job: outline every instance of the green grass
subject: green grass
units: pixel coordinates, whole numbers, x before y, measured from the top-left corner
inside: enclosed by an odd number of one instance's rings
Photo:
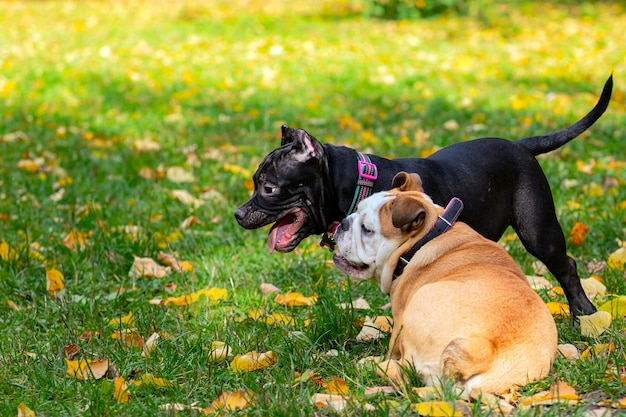
[[[618,2],[572,4],[565,2],[482,3],[467,16],[393,22],[362,19],[355,3],[319,2],[296,6],[283,1],[243,2],[3,2],[0,27],[0,235],[17,255],[0,262],[0,415],[15,415],[22,401],[39,415],[169,415],[159,405],[179,403],[205,408],[223,392],[251,389],[256,396],[248,415],[324,415],[333,413],[310,404],[310,396],[325,389],[311,381],[294,383],[294,372],[313,371],[327,381],[336,376],[346,380],[358,415],[370,403],[373,415],[404,414],[418,400],[414,394],[365,397],[365,388],[385,384],[372,369],[356,367],[359,358],[385,353],[388,341],[356,343],[360,318],[390,313],[379,308],[388,302],[372,283],[353,283],[328,264],[331,255],[317,246],[318,237],[307,239],[295,253],[268,255],[265,243],[267,228],[249,232],[237,226],[232,212],[250,196],[245,184],[264,155],[278,145],[281,123],[304,128],[320,140],[349,145],[381,155],[406,157],[479,136],[523,137],[559,129],[580,118],[592,107],[609,73],[615,73],[615,90],[608,112],[588,133],[540,161],[550,181],[565,234],[579,221],[591,227],[583,246],[569,248],[585,278],[587,263],[605,261],[626,237],[625,129],[626,13]],[[570,383],[585,400],[575,407],[554,406],[515,411],[517,415],[580,415],[603,400],[626,398],[626,389],[613,370],[626,367],[623,319],[596,340],[584,337],[565,319],[558,319],[560,343],[574,343],[580,350],[610,342],[616,350],[584,361],[558,359],[549,378],[523,388],[525,395],[544,390],[557,378]],[[134,256],[153,257],[165,249],[194,265],[194,272],[153,279],[128,277]],[[273,351],[277,353],[277,364],[252,373],[233,374],[227,361],[208,360],[212,341],[224,341],[237,353]],[[81,347],[77,359],[109,359],[112,368],[103,380],[82,381],[65,377],[64,347],[74,343]],[[149,358],[111,337],[116,329],[109,321],[133,311],[136,333],[146,339],[154,332],[164,335]],[[228,300],[216,302],[201,301],[189,307],[151,305],[148,300],[186,294],[211,286],[228,289]],[[282,307],[259,290],[261,282],[319,297],[313,307]],[[132,386],[130,401],[119,404],[113,397],[113,377],[138,380],[147,373],[172,381],[169,387]],[[139,170],[181,166],[196,177],[191,183],[176,183],[164,178],[144,179]],[[245,318],[252,309],[294,316],[295,326],[272,326]],[[55,299],[46,289],[46,269],[57,268],[65,277],[66,289]],[[611,294],[626,294],[623,271],[608,269],[600,272]],[[533,259],[515,239],[506,247],[527,273],[534,274]],[[71,230],[90,234],[84,250],[69,250],[62,242]],[[175,189],[184,189],[205,203],[195,209],[171,197]],[[342,309],[337,306],[363,295],[373,311]],[[37,173],[18,169],[19,160],[42,158]],[[141,152],[134,144],[139,140],[157,141],[161,150]],[[184,230],[179,224],[191,214],[200,222]],[[577,168],[577,162],[595,164],[588,175]],[[99,337],[80,339],[86,331],[99,332]],[[61,189],[66,190],[59,201],[49,199]],[[324,355],[335,348],[339,356]],[[603,191],[593,194],[594,183]]]

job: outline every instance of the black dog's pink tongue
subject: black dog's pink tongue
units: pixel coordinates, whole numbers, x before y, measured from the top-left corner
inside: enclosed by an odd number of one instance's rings
[[[285,246],[290,243],[294,235],[299,229],[302,223],[303,216],[302,215],[302,210],[297,208],[293,210],[285,216],[277,221],[272,227],[268,235],[268,249],[270,254],[275,250],[286,253]]]
[[[270,255],[276,248],[279,252],[281,247],[281,241],[286,237],[288,241],[291,237],[291,233],[288,233],[289,229],[292,224],[292,217],[293,216],[289,215],[284,217],[275,223],[272,227],[268,235],[268,248]]]

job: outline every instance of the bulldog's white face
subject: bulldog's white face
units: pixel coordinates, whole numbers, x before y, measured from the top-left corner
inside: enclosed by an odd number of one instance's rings
[[[393,278],[393,272],[401,255],[409,248],[435,224],[438,214],[438,208],[427,195],[423,193],[420,177],[416,174],[399,173],[394,180],[395,189],[389,191],[376,193],[360,202],[355,213],[346,218],[337,229],[334,236],[338,249],[333,258],[336,267],[354,277],[363,280],[376,279],[382,291],[386,293],[390,291]]]
[[[380,214],[383,207],[387,202],[391,201],[394,197],[388,193],[379,192],[360,202],[355,213],[344,219],[333,235],[339,249],[333,257],[334,264],[341,270],[356,278],[365,280],[376,278],[376,266],[384,264],[389,255],[388,251],[394,249],[385,244],[388,240],[382,229]]]

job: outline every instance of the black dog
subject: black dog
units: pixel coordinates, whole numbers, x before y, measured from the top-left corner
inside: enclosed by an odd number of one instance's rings
[[[444,206],[454,197],[460,198],[466,206],[459,219],[468,224],[484,236],[494,241],[499,239],[509,225],[515,230],[528,252],[542,261],[561,284],[569,303],[573,318],[580,314],[590,314],[597,311],[583,291],[577,272],[575,261],[566,254],[566,242],[557,218],[549,184],[535,156],[557,149],[585,131],[605,112],[611,99],[612,75],[606,82],[599,101],[587,115],[569,127],[550,134],[513,141],[497,138],[484,138],[455,144],[442,149],[427,158],[387,159],[373,155],[364,155],[348,147],[322,144],[304,130],[283,126],[281,146],[265,157],[253,176],[255,189],[251,199],[236,210],[235,216],[241,227],[255,229],[275,222],[268,235],[269,251],[290,252],[307,236],[324,233],[322,244],[333,243],[328,237],[334,226],[349,214],[359,200],[370,193],[390,189],[393,178],[400,170],[420,174],[425,191],[438,204]]]

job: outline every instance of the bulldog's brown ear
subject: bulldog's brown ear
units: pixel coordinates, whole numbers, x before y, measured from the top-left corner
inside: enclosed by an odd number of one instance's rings
[[[415,173],[400,172],[392,179],[392,188],[397,188],[401,191],[418,191],[423,192],[422,182],[419,175]]]
[[[414,230],[420,227],[424,221],[426,214],[422,202],[407,196],[399,195],[393,202],[392,209],[392,223],[394,227],[402,229],[404,231],[409,231]]]

